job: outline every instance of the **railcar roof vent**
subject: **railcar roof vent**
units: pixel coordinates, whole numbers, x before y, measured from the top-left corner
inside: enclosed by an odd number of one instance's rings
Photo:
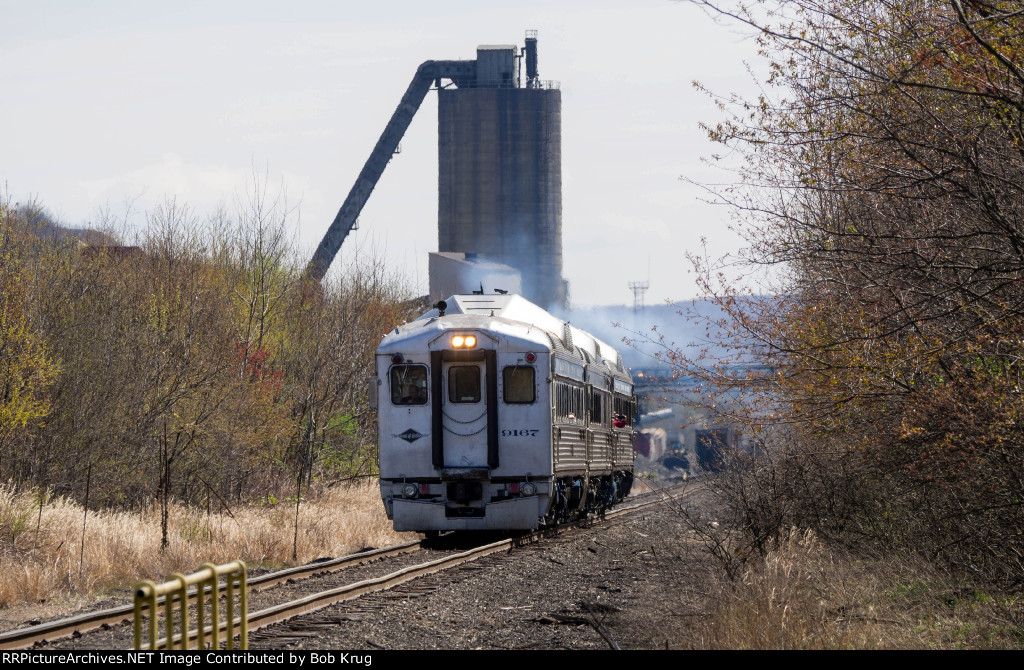
[[[570,325],[567,323],[563,323],[563,340],[567,349],[571,351],[574,349],[572,334]]]

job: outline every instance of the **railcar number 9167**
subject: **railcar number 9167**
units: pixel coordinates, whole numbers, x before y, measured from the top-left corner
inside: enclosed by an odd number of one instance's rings
[[[534,437],[538,435],[540,429],[520,429],[506,430],[501,431],[502,437]]]

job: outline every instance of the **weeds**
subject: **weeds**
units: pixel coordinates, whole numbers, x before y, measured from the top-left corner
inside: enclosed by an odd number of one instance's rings
[[[896,555],[883,559],[865,559],[833,549],[811,531],[792,529],[761,555],[748,556],[741,564],[734,561],[735,553],[722,554],[722,547],[737,546],[735,532],[693,533],[699,553],[711,564],[704,587],[705,615],[686,632],[690,647],[717,649],[895,649],[1019,648],[1024,640],[1021,624],[1024,606],[1018,598],[978,591],[916,556]]]
[[[292,561],[294,509],[276,505],[236,505],[231,516],[172,503],[169,513],[170,539],[167,548],[161,551],[160,509],[155,507],[135,512],[113,511],[90,511],[81,576],[78,569],[82,506],[66,498],[50,499],[41,512],[38,549],[32,533],[24,533],[26,519],[33,522],[39,509],[38,494],[31,491],[16,493],[11,485],[0,486],[0,536],[13,539],[0,550],[0,609],[26,603],[56,600],[105,588],[124,588],[141,578],[158,579],[173,572],[190,572],[208,560],[219,564],[237,559],[272,568]],[[401,541],[402,536],[393,532],[384,514],[375,482],[357,482],[328,490],[303,500],[297,544],[298,561],[303,562],[324,556],[340,556],[366,546],[380,546]]]

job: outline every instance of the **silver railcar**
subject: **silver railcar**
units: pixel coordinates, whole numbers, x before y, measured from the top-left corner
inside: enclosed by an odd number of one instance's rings
[[[384,337],[376,353],[376,374],[372,381],[371,398],[378,408],[380,491],[388,515],[397,531],[494,530],[533,529],[603,509],[627,496],[633,481],[633,421],[635,406],[631,379],[615,349],[545,311],[518,295],[455,295],[414,321],[398,327]]]

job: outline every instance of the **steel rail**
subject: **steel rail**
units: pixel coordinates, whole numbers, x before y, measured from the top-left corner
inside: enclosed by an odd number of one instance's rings
[[[130,620],[133,614],[133,603],[109,609],[92,612],[65,619],[40,624],[31,627],[0,633],[0,650],[24,649],[42,641],[51,641],[70,636],[77,632],[84,633],[100,628],[105,625],[111,626]],[[420,540],[309,564],[298,566],[251,578],[248,582],[250,590],[263,590],[280,584],[290,579],[300,579],[327,572],[335,572],[373,559],[394,556],[420,550]],[[192,589],[189,595],[190,601],[194,600],[197,591]],[[158,603],[164,603],[162,597]]]
[[[258,630],[343,602],[356,599],[366,594],[388,590],[402,584],[433,573],[449,569],[496,552],[510,549],[516,541],[514,537],[416,565],[407,567],[389,574],[338,587],[310,595],[300,599],[272,606],[248,615],[248,629],[250,634]],[[189,630],[189,642],[198,638],[198,630]],[[167,641],[164,637],[157,642],[157,648],[165,648]],[[220,627],[226,630],[226,623]]]
[[[294,601],[283,603],[249,614],[249,633],[279,623],[375,592],[385,591],[423,576],[450,569],[497,552],[510,550],[525,540],[539,540],[543,535],[543,529],[521,536],[505,539],[421,564],[407,567],[393,573],[324,591]],[[640,501],[630,506],[607,511],[600,520],[610,520],[627,515],[650,506],[696,493],[702,486],[696,485],[674,494],[669,491],[674,487],[653,490],[641,495],[650,496],[651,500]],[[190,641],[198,636],[198,630],[189,631]],[[572,524],[560,527],[564,529],[572,529]],[[158,646],[165,644],[166,640],[159,640]]]

